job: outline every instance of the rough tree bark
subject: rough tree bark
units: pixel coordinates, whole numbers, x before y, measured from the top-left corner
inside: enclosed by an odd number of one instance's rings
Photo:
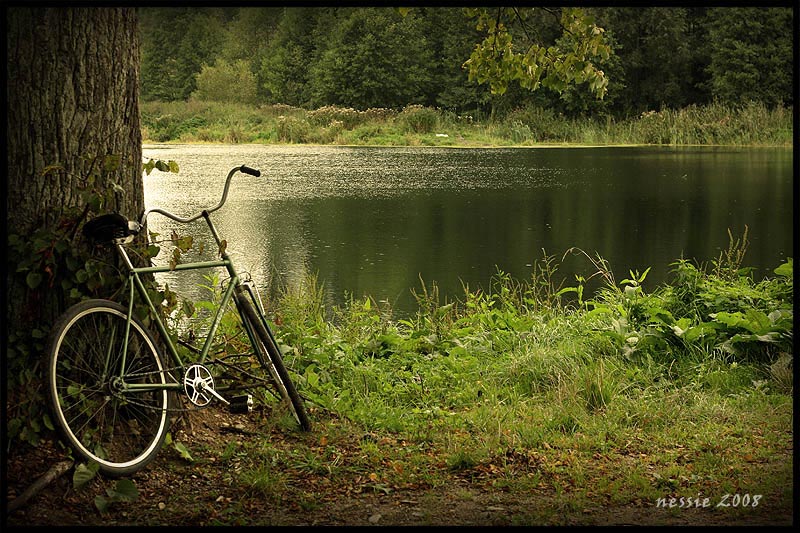
[[[65,209],[81,205],[80,193],[93,160],[111,155],[120,157],[119,170],[109,175],[106,183],[94,183],[95,188],[113,188],[115,182],[125,193],[116,194],[117,206],[106,206],[134,219],[144,208],[139,103],[139,44],[136,8],[41,8],[12,7],[7,9],[7,156],[8,166],[7,229],[9,234],[26,235],[38,228],[55,226]],[[21,314],[14,308],[24,297],[24,289],[9,271],[7,299],[9,327],[13,327]],[[50,319],[61,310],[53,308],[57,299],[49,302],[40,302],[39,318]]]

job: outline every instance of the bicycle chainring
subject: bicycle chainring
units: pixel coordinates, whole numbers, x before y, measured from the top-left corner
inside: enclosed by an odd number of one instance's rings
[[[193,364],[186,370],[183,381],[184,385],[184,390],[191,403],[199,407],[204,407],[211,401],[214,396],[214,382],[211,373],[205,366],[198,364]]]

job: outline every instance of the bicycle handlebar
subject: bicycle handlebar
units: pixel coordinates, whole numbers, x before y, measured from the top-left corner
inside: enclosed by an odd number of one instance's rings
[[[159,208],[153,208],[145,211],[141,218],[140,224],[143,228],[149,213],[158,213],[171,219],[181,223],[186,223],[194,221],[207,214],[217,210],[222,207],[226,200],[230,183],[233,176],[236,172],[240,172],[251,175],[255,177],[260,177],[261,173],[259,170],[243,165],[231,169],[227,176],[221,200],[218,205],[210,209],[205,209],[195,216],[184,218],[178,216]]]
[[[239,167],[239,171],[256,177],[260,177],[261,173],[259,170],[255,169],[243,165]]]

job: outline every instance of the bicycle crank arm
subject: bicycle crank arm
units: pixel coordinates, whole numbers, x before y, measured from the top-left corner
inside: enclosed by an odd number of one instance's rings
[[[208,385],[207,387],[205,383],[202,383],[199,387],[201,390],[210,392],[213,395],[218,399],[227,405],[231,403],[227,400],[217,392],[215,391],[213,387],[209,386]]]

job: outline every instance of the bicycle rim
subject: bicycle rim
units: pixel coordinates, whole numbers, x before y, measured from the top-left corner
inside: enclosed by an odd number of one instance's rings
[[[122,361],[127,309],[112,301],[90,300],[75,305],[66,312],[54,327],[50,342],[48,375],[51,409],[58,427],[73,449],[86,460],[97,462],[102,472],[111,476],[127,475],[142,469],[155,458],[166,436],[168,425],[169,394],[166,390],[131,392],[124,389],[121,384],[167,383],[164,366],[153,338],[137,318],[131,321],[124,366]]]

